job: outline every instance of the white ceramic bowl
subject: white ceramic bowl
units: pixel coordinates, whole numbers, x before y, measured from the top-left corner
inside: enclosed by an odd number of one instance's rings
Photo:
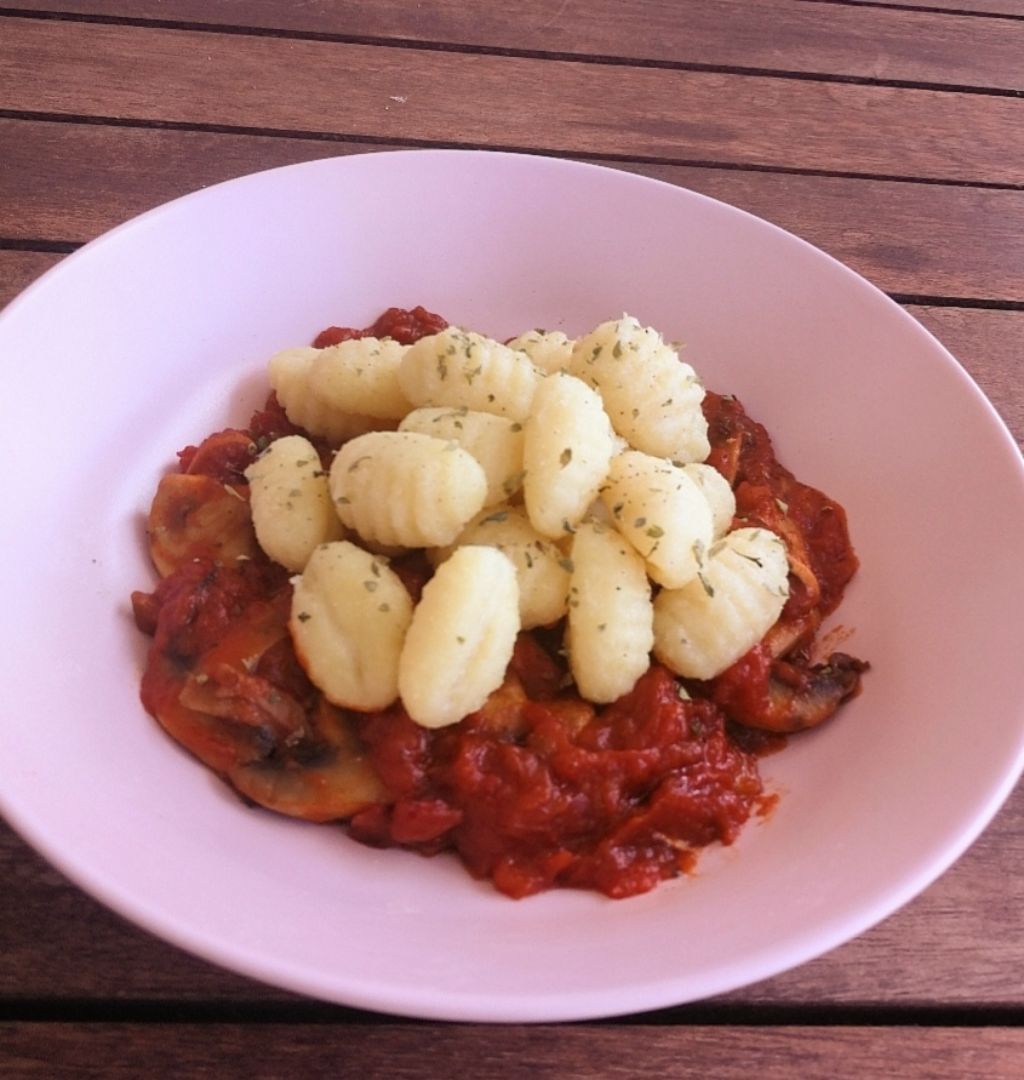
[[[922,890],[974,840],[1012,788],[1024,763],[1024,686],[1020,626],[1024,592],[1024,473],[1016,445],[968,375],[920,326],[859,276],[782,230],[696,194],[620,172],[530,156],[432,151],[344,157],[249,176],[179,200],[120,227],[61,263],[0,315],[0,348],[8,378],[0,425],[7,576],[2,616],[7,698],[0,727],[0,806],[12,825],[74,881],[143,927],[208,959],[283,987],[356,1006],[424,1017],[516,1021],[584,1018],[661,1007],[727,991],[806,961],[861,932]],[[846,505],[862,566],[838,618],[856,632],[846,648],[872,661],[864,692],[831,723],[763,763],[769,784],[784,795],[776,812],[729,849],[706,854],[696,875],[624,902],[563,890],[515,903],[469,878],[454,860],[363,848],[337,828],[306,826],[247,809],[160,732],[138,703],[137,684],[146,644],[129,619],[128,593],[151,582],[141,523],[157,479],[180,446],[246,416],[263,395],[265,359],[331,323],[364,325],[387,306],[421,304],[457,322],[500,337],[537,325],[578,333],[625,310],[686,344],[688,357],[712,388],[732,392],[773,432],[782,461]]]

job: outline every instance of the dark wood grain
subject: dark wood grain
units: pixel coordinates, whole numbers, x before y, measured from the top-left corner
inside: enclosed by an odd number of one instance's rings
[[[997,1027],[984,1029],[897,1029],[854,1027],[824,1031],[798,1026],[769,1029],[749,1027],[546,1027],[498,1029],[460,1025],[304,1025],[188,1024],[162,1025],[0,1024],[0,1059],[10,1080],[63,1080],[70,1077],[137,1078],[216,1077],[220,1080],[279,1080],[284,1077],[320,1078],[386,1077],[390,1080],[448,1075],[484,1080],[507,1080],[511,1077],[553,1077],[562,1080],[640,1077],[714,1077],[718,1080],[791,1080],[795,1077],[861,1080],[865,1077],[914,1076],[963,1080],[1018,1080],[1024,1057],[1024,1031]]]
[[[909,305],[906,309],[942,342],[976,381],[999,412],[1020,446],[1024,448],[1024,312],[998,311],[978,311],[954,307],[924,307]]]
[[[89,114],[132,120],[340,134],[352,137],[485,146],[524,147],[555,152],[754,166],[1023,185],[1024,100],[967,93],[934,93],[923,90],[497,56],[444,53],[313,41],[8,18],[0,36],[0,65],[7,70],[6,108],[17,111],[61,115]]]
[[[983,189],[941,184],[920,184],[679,166],[606,162],[718,198],[787,228],[839,258],[884,290],[901,294],[1024,302],[1024,191]],[[0,238],[84,242],[131,217],[175,197],[245,173],[306,160],[376,149],[372,144],[158,129],[66,124],[0,119],[0,145],[7,147],[4,170],[0,171]],[[37,183],[40,170],[50,179],[46,185]]]
[[[0,308],[6,305],[19,293],[63,257],[61,254],[28,250],[0,250]]]
[[[1024,300],[1024,235],[1017,224],[1024,218],[1024,192],[830,177],[768,174],[647,164],[636,166],[626,163],[619,166],[710,195],[780,225],[840,259],[887,292],[963,299]]]
[[[790,0],[611,0],[520,0],[513,9],[487,0],[435,0],[411,5],[403,0],[323,0],[316,4],[283,4],[276,0],[84,0],[56,5],[47,0],[27,0],[18,8],[111,17],[342,36],[352,39],[395,40],[578,56],[592,56],[716,67],[1011,90],[1024,87],[1024,23],[977,19],[966,22],[954,15],[892,8],[794,3]]]

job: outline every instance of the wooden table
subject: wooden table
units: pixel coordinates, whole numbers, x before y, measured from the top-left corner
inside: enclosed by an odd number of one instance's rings
[[[707,193],[777,222],[850,264],[904,305],[948,346],[984,388],[1019,439],[1024,425],[1024,0],[520,0],[516,5],[474,0],[277,2],[270,0],[24,0],[0,10],[0,302],[96,234],[169,198],[220,180],[285,163],[392,147],[481,147],[531,151],[601,162]],[[605,1023],[497,1028],[398,1021],[298,998],[215,969],[127,925],[60,877],[8,830],[0,825],[0,1070],[4,1077],[123,1076],[473,1076],[1023,1076],[1024,1072],[1024,793],[1018,790],[980,841],[950,872],[901,912],[853,942],[797,970],[715,1000]]]

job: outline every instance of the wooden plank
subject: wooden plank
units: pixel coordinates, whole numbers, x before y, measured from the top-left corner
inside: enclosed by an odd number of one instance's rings
[[[555,152],[709,163],[731,163],[802,170],[1024,185],[1024,101],[1006,97],[545,60],[390,48],[209,33],[9,18],[0,37],[0,65],[7,70],[6,109],[24,112],[338,134],[383,140],[410,140],[477,146],[527,147]]]
[[[944,344],[979,385],[1000,414],[1020,446],[1024,449],[1024,311],[980,311],[954,307],[908,306],[907,310]]]
[[[1019,932],[1020,913],[1024,908],[1024,789],[1020,787],[981,838],[956,865],[907,907],[840,949],[789,972],[718,999],[711,1004],[727,1008],[750,1006],[1024,1006],[1024,990],[1019,973],[1024,967],[1024,940]],[[195,959],[121,920],[70,884],[0,823],[0,953],[0,1001],[16,1002],[79,999],[238,1002],[266,1007],[301,1001],[286,992],[263,986]],[[693,1006],[669,1011],[673,1018],[686,1019]]]
[[[476,1080],[506,1080],[509,1076],[585,1080],[595,1077],[714,1077],[718,1080],[792,1080],[793,1076],[851,1080],[887,1076],[966,1080],[1018,1080],[1024,1057],[1024,1031],[1003,1027],[969,1029],[856,1027],[818,1029],[806,1026],[772,1028],[687,1026],[676,1028],[637,1025],[511,1026],[396,1024],[379,1025],[113,1024],[0,1024],[0,1066],[7,1080],[59,1080],[94,1076],[167,1078],[216,1076],[221,1080],[257,1080],[300,1075],[306,1080],[381,1077],[403,1080],[442,1074],[471,1076]]]
[[[885,290],[905,294],[1024,302],[1024,191],[1005,190],[677,166],[613,163],[620,167],[707,194],[772,221],[830,252]],[[189,191],[253,171],[305,160],[376,149],[371,144],[83,124],[79,125],[0,119],[0,145],[5,146],[5,168],[0,171],[0,238],[84,242],[128,218]]]
[[[1024,19],[1024,2],[1020,0],[842,0],[842,2],[859,6],[884,6],[888,3],[906,8],[918,8],[926,10],[945,10],[962,14],[1000,16],[1010,16]],[[814,4],[817,0],[806,0]]]
[[[621,164],[623,168],[699,191],[780,225],[839,259],[889,293],[1012,301],[1024,300],[1024,283],[1020,271],[1024,264],[1024,192],[830,177],[789,176],[720,170],[701,170],[674,166]]]
[[[297,162],[380,149],[371,144],[308,139],[296,139],[145,128],[0,119],[0,144],[4,149],[4,166],[0,173],[0,238],[24,240],[48,239],[82,243],[140,213],[185,194],[245,174]],[[39,184],[40,175],[48,178],[47,184]]]
[[[4,306],[33,281],[64,257],[59,254],[38,251],[0,250],[0,309]]]
[[[594,56],[782,72],[834,75],[996,89],[1018,89],[1024,86],[1024,25],[881,7],[795,4],[790,0],[570,0],[556,5],[549,0],[520,0],[513,11],[490,0],[436,0],[411,5],[405,0],[323,0],[316,4],[282,4],[277,0],[127,0],[29,0],[18,5],[19,9],[47,11],[225,27],[252,27],[287,32],[331,34],[351,38],[413,41],[569,55]]]

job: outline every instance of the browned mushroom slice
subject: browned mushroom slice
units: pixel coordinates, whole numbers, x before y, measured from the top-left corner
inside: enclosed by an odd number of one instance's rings
[[[151,507],[148,522],[149,548],[154,565],[161,576],[166,577],[185,563],[198,558],[209,559],[224,565],[231,565],[241,558],[251,558],[259,552],[252,524],[249,504],[244,492],[206,475],[170,474],[161,479]]]
[[[812,665],[800,654],[791,660],[775,660],[768,646],[762,642],[710,683],[713,699],[733,721],[745,726],[781,734],[795,733],[818,725],[835,713],[841,703],[856,694],[860,688],[861,676],[869,667],[867,663],[841,653],[833,653],[825,663]]]
[[[862,673],[870,666],[865,662],[841,653],[834,653],[826,663],[808,667],[797,667],[783,661],[773,664],[768,691],[769,707],[762,723],[754,725],[779,733],[792,733],[816,726],[831,717],[842,703],[858,692]]]
[[[264,807],[282,814],[315,822],[344,820],[374,804],[389,801],[388,793],[372,764],[349,719],[343,711],[321,700],[309,736],[292,745],[281,748],[262,761],[240,764],[228,770],[228,779],[243,796]]]

